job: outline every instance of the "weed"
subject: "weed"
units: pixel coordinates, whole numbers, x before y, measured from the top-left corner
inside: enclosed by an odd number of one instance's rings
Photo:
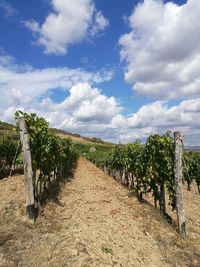
[[[107,253],[113,254],[113,252],[111,248],[106,247],[102,246],[102,249],[103,253],[109,254]]]

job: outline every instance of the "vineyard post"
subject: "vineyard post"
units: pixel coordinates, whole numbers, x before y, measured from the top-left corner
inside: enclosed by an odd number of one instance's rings
[[[174,166],[175,182],[176,202],[177,217],[178,221],[178,225],[179,233],[183,236],[185,237],[186,235],[186,224],[184,207],[183,202],[182,182],[182,164],[183,144],[183,134],[180,132],[176,132],[174,133],[175,147],[175,153]]]
[[[20,137],[22,144],[23,159],[24,169],[25,192],[26,206],[26,214],[28,221],[33,223],[35,220],[34,198],[33,178],[33,174],[31,156],[30,150],[29,139],[27,130],[24,117],[20,115],[18,118],[19,125],[20,131]]]

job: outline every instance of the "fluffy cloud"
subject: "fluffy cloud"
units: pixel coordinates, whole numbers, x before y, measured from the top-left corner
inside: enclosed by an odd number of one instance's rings
[[[126,134],[123,130],[118,137],[123,141],[125,139],[130,141],[137,138],[145,138],[151,134],[158,133],[163,133],[168,130],[175,131],[183,131],[186,136],[186,142],[195,144],[195,142],[200,143],[196,141],[197,137],[200,133],[199,127],[196,122],[200,120],[200,98],[195,98],[197,99],[192,99],[183,101],[178,105],[169,107],[166,102],[158,101],[143,106],[135,113],[127,117],[121,116],[123,115],[118,115],[112,119],[112,125],[117,129],[122,127],[128,130]]]
[[[112,77],[112,72],[107,72],[92,73],[79,69],[58,68],[36,69],[29,65],[17,65],[11,56],[0,57],[0,92],[2,100],[0,107],[0,120],[12,122],[14,114],[17,109],[22,109],[28,112],[36,112],[39,116],[43,116],[49,121],[51,126],[65,130],[78,133],[87,136],[96,136],[107,140],[116,142],[120,141],[124,143],[138,139],[143,140],[151,134],[156,133],[163,133],[168,130],[174,131],[181,130],[185,133],[186,139],[186,144],[191,144],[200,145],[199,137],[200,131],[197,123],[200,119],[200,98],[181,101],[178,105],[170,106],[166,101],[158,101],[142,106],[139,110],[132,114],[128,115],[123,115],[124,109],[116,99],[115,97],[107,97],[99,88],[102,81],[109,81]],[[57,96],[59,90],[63,90],[63,100],[58,101],[51,93],[53,89]]]
[[[189,0],[184,4],[180,6],[172,2],[163,3],[161,0],[146,0],[138,4],[129,18],[131,32],[123,35],[120,39],[121,51],[120,50],[121,59],[127,61],[127,67],[125,75],[125,80],[130,83],[137,94],[150,96],[158,99],[187,98],[199,96],[200,92],[200,34],[199,36],[200,28],[199,18],[200,8],[200,1],[193,0]]]
[[[36,112],[38,115],[43,116],[50,122],[52,126],[72,131],[90,135],[92,134],[97,136],[110,129],[111,125],[110,123],[113,118],[123,110],[114,97],[108,97],[102,94],[101,90],[93,86],[109,80],[113,77],[113,72],[104,70],[94,73],[79,69],[57,68],[35,69],[29,65],[17,65],[12,57],[6,56],[0,56],[0,93],[3,100],[0,106],[0,120],[13,122],[13,117],[16,110],[21,109],[30,112]],[[54,97],[50,97],[53,89],[57,95],[59,90],[63,90],[65,97],[61,102],[57,103]]]
[[[160,128],[162,129],[163,127],[169,130],[172,129],[188,127],[197,128],[196,121],[200,120],[200,98],[195,98],[197,99],[192,99],[183,101],[177,106],[169,107],[165,102],[157,101],[141,107],[138,112],[133,114],[127,118],[120,116],[115,117],[112,122],[117,128],[120,125],[125,125],[129,128],[144,128],[149,127]]]
[[[113,140],[113,128],[111,124],[112,119],[122,111],[122,107],[119,104],[114,97],[108,97],[102,94],[98,88],[93,88],[87,83],[79,83],[71,88],[69,91],[69,95],[61,102],[57,104],[50,98],[44,98],[38,108],[40,116],[41,115],[48,119],[52,126],[74,132],[80,133],[87,136],[95,136],[103,138],[107,137],[108,139]],[[107,136],[109,132],[110,136]]]
[[[37,39],[37,43],[45,47],[45,53],[50,54],[66,54],[68,49],[69,45],[82,42],[86,38],[92,37],[97,34],[108,26],[109,22],[107,18],[105,18],[101,11],[97,11],[94,5],[93,0],[51,0],[51,5],[54,11],[48,15],[45,20],[41,26],[37,21],[26,21],[25,26],[32,30],[35,35]]]
[[[41,106],[42,107],[51,111],[59,111],[67,113],[72,118],[77,122],[87,124],[110,123],[110,122],[114,116],[122,111],[122,107],[119,105],[114,97],[107,97],[101,93],[101,91],[97,88],[93,88],[87,83],[80,83],[73,86],[69,91],[69,95],[61,103],[57,104],[53,103],[53,101],[49,98],[43,99]],[[61,119],[62,123],[63,125],[63,121]]]
[[[0,110],[2,110],[7,106],[18,105],[29,106],[31,103],[40,101],[40,99],[51,92],[51,91],[59,88],[63,90],[68,90],[74,85],[78,83],[84,83],[97,84],[107,80],[111,79],[113,74],[112,71],[100,71],[95,73],[86,71],[82,69],[57,68],[53,68],[35,69],[28,65],[19,65],[15,64],[13,58],[6,56],[0,56],[0,92],[1,96],[5,99],[5,102],[1,104]]]
[[[0,119],[4,121],[8,121],[12,122],[14,114],[17,109],[21,109],[27,112],[35,112],[40,116],[44,117],[49,121],[51,126],[70,131],[80,133],[84,135],[88,135],[104,137],[110,133],[109,139],[110,137],[113,141],[113,135],[112,131],[113,127],[111,124],[112,119],[119,114],[123,109],[114,97],[108,97],[101,93],[100,89],[91,87],[88,83],[79,83],[71,87],[71,88],[63,101],[57,103],[49,97],[44,97],[39,94],[36,99],[30,97],[30,103],[28,98],[27,104],[24,100],[19,102],[17,101],[10,103],[5,91],[3,96],[5,100],[4,104],[0,109]],[[24,97],[21,91],[12,91],[12,98],[20,99]]]

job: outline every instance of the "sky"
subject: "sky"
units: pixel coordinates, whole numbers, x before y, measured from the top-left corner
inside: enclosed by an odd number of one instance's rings
[[[200,145],[200,22],[199,18],[200,10],[200,1],[194,0],[175,0],[171,1],[153,0],[44,0],[0,0],[0,120],[8,122],[14,122],[14,114],[16,110],[20,109],[26,112],[33,112],[45,118],[51,126],[86,136],[98,137],[111,142],[122,143],[133,142],[138,139],[144,140],[151,134],[163,134],[167,131],[183,131],[186,145]]]

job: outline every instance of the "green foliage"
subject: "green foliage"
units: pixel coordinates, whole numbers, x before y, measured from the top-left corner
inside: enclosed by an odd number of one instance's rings
[[[16,158],[16,163],[15,161],[16,165],[22,165],[23,164],[23,160],[22,151],[21,154],[20,152]],[[21,151],[20,149],[19,152]]]
[[[184,153],[183,161],[184,165],[183,173],[184,179],[185,180],[187,184],[188,190],[191,190],[191,183],[192,183],[194,179],[196,183],[198,188],[199,194],[200,192],[200,152],[196,152],[190,151]]]
[[[110,253],[108,254],[113,254],[113,250],[110,248],[103,246],[102,245],[102,249],[103,253],[107,254]]]
[[[5,135],[0,136],[0,169],[1,171],[8,167],[10,168],[13,162],[15,155],[17,151],[18,145],[18,141],[14,139],[11,135],[7,134],[3,134]],[[16,155],[17,157],[20,152],[20,149],[18,149],[18,154]]]
[[[174,159],[173,139],[168,131],[164,136],[157,135],[153,135],[148,138],[145,145],[138,141],[134,143],[125,145],[120,144],[115,146],[110,152],[87,153],[86,157],[99,167],[106,170],[114,175],[112,176],[120,176],[124,178],[124,183],[137,193],[138,197],[141,198],[142,194],[152,192],[155,202],[159,201],[161,210],[165,213],[165,188],[167,189],[170,197],[170,203],[173,209],[175,206],[174,175],[173,165]]]
[[[92,153],[86,153],[85,156],[97,166],[106,171],[114,177],[121,180],[125,184],[129,186],[131,194],[133,193],[137,195],[140,200],[143,194],[148,193],[152,193],[152,194],[156,208],[159,201],[160,210],[166,215],[166,211],[165,190],[167,190],[169,197],[169,203],[174,211],[176,204],[174,174],[174,141],[169,131],[165,135],[150,135],[145,144],[141,144],[140,140],[134,143],[125,145],[120,144],[115,146],[112,150]],[[190,185],[194,179],[195,180],[200,194],[200,152],[185,152],[183,158],[183,178],[188,184],[188,189],[190,189]]]
[[[175,202],[174,179],[174,143],[173,139],[170,134],[168,131],[164,136],[157,135],[153,135],[148,138],[145,147],[146,176],[148,177],[149,187],[150,185],[149,192],[152,191],[153,195],[155,201],[163,199],[164,202],[164,192],[166,186],[170,197],[170,203],[173,209],[175,208]],[[164,205],[164,203],[160,203],[160,205]]]
[[[26,124],[27,130],[29,134],[30,147],[31,151],[32,163],[34,171],[39,170],[41,175],[50,177],[53,171],[57,172],[62,165],[62,169],[67,168],[72,165],[72,163],[76,160],[77,156],[73,145],[71,139],[62,139],[53,135],[50,131],[48,125],[47,121],[43,118],[38,117],[33,113],[29,114],[19,111],[15,114],[17,119],[19,115],[24,116]],[[20,129],[17,127],[18,131]]]
[[[89,153],[91,146],[96,148],[96,151],[99,152],[106,152],[110,150],[111,150],[112,147],[111,146],[107,146],[99,144],[94,144],[90,145],[92,144],[78,143],[74,143],[74,145],[78,154],[83,155],[85,152],[86,154]]]
[[[5,131],[13,131],[14,126],[11,124],[4,122],[0,121],[0,130]]]
[[[199,187],[200,185],[200,152],[194,152],[193,164],[194,164],[193,170],[193,174],[196,182]]]
[[[195,173],[194,173],[195,171],[194,166],[195,168],[194,162],[195,164],[195,160],[194,156],[196,154],[190,151],[185,153],[184,152],[183,161],[184,165],[183,172],[184,179],[187,183],[188,190],[191,190],[191,184],[194,178]]]

